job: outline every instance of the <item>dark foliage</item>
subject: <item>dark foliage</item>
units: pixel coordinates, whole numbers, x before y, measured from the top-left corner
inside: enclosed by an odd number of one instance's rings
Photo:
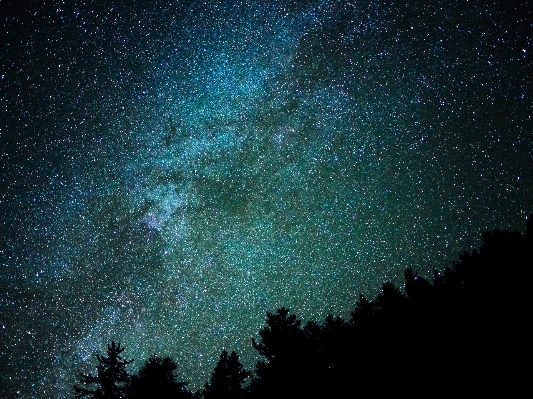
[[[520,385],[519,376],[525,377],[518,361],[519,354],[523,352],[528,334],[526,312],[529,305],[526,272],[532,267],[533,222],[530,216],[526,234],[494,231],[483,234],[483,244],[479,250],[461,254],[459,260],[442,272],[435,271],[431,282],[423,278],[411,269],[405,270],[405,295],[390,282],[384,283],[381,291],[373,301],[361,295],[349,322],[328,316],[322,325],[311,321],[302,329],[295,315],[288,316],[288,310],[283,308],[275,314],[267,313],[267,327],[260,331],[262,342],[252,344],[268,360],[258,364],[252,387],[252,397],[317,397],[352,396],[357,392],[377,391],[381,394],[394,394],[404,391],[416,396],[465,393],[510,395],[517,393]]]
[[[300,327],[302,322],[293,314],[289,314],[289,309],[281,308],[275,313],[267,312],[267,326],[259,331],[261,339],[258,343],[252,337],[252,345],[267,360],[258,362],[256,369],[256,375],[250,387],[253,395],[257,397],[270,397],[280,392],[287,392],[291,395],[301,384],[306,362],[307,351],[304,332]],[[262,382],[258,386],[258,381]]]
[[[76,398],[86,397],[96,399],[120,399],[125,397],[126,388],[131,378],[124,367],[134,360],[125,360],[120,356],[124,350],[119,343],[112,342],[107,348],[107,357],[97,355],[97,359],[99,363],[97,366],[97,373],[94,377],[92,374],[80,374],[80,380],[81,386],[74,386]]]
[[[405,272],[404,293],[388,281],[373,301],[361,294],[348,321],[329,315],[321,324],[310,320],[303,328],[300,320],[285,307],[267,315],[266,326],[259,331],[260,341],[252,340],[252,345],[264,359],[258,362],[249,387],[243,386],[250,373],[243,368],[235,352],[223,351],[212,375],[203,392],[205,399],[248,398],[351,397],[361,393],[374,392],[380,395],[395,395],[402,392],[416,397],[468,394],[479,396],[497,395],[516,396],[525,389],[526,371],[521,362],[529,337],[528,313],[529,303],[528,271],[533,265],[533,215],[528,220],[526,234],[494,231],[483,234],[483,244],[479,250],[461,254],[458,261],[441,271],[435,270],[432,281],[428,281],[409,268]],[[193,397],[182,382],[176,382],[174,374],[177,366],[172,359],[152,356],[138,374],[130,379],[123,367],[129,363],[119,356],[123,349],[113,343],[108,348],[108,357],[99,356],[98,375],[81,375],[82,388],[76,387],[77,398],[123,398],[128,383],[128,399]]]
[[[128,393],[128,399],[150,399],[154,398],[163,399],[167,399],[190,398],[192,395],[186,389],[186,383],[177,381],[175,375],[177,364],[171,358],[167,357],[162,358],[156,355],[152,355],[145,364],[139,371],[138,374],[132,377],[131,384]]]
[[[302,341],[303,333],[300,328],[301,320],[298,320],[294,314],[289,315],[289,309],[281,308],[274,314],[267,311],[267,326],[258,332],[261,337],[261,341],[257,342],[252,337],[252,343],[254,347],[259,353],[267,358],[269,362],[277,362],[292,358]]]
[[[245,397],[245,391],[243,387],[246,379],[249,377],[250,373],[244,369],[238,358],[238,356],[234,350],[228,358],[228,353],[225,349],[221,355],[219,361],[212,374],[210,383],[206,384],[203,394],[205,399],[241,399]]]

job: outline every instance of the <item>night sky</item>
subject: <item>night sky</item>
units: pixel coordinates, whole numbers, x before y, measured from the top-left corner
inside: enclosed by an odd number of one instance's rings
[[[252,369],[257,358],[250,341],[265,324],[266,312],[285,306],[305,320],[322,320],[328,313],[348,317],[360,292],[374,297],[385,280],[401,285],[405,268],[411,267],[427,277],[433,269],[448,266],[460,253],[478,246],[484,230],[524,230],[526,216],[533,211],[533,15],[528,0],[518,1],[212,1],[136,1],[134,6],[111,1],[0,1],[0,396],[12,398],[67,398],[80,373],[95,370],[95,353],[104,353],[107,342],[122,341],[135,372],[152,353],[175,358],[180,376],[195,390],[203,386],[224,348],[237,351],[246,367]]]

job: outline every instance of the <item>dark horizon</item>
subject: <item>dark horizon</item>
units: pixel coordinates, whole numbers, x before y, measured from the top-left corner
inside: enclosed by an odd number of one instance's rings
[[[524,371],[518,359],[527,344],[528,338],[525,315],[529,309],[527,280],[502,279],[502,275],[521,275],[533,265],[530,254],[533,247],[533,214],[528,217],[526,233],[493,231],[484,233],[482,246],[474,251],[462,253],[452,265],[442,270],[435,269],[431,280],[425,279],[410,268],[405,270],[403,290],[386,281],[375,298],[367,298],[362,293],[347,319],[329,315],[322,321],[310,320],[305,323],[285,307],[266,313],[266,323],[250,343],[261,357],[253,370],[244,369],[237,353],[223,350],[209,380],[197,391],[189,390],[187,382],[178,380],[176,374],[179,366],[172,358],[153,354],[136,373],[128,373],[126,366],[134,361],[126,359],[120,343],[108,344],[106,355],[97,355],[96,374],[81,375],[75,388],[76,398],[102,398],[149,399],[155,396],[161,399],[242,399],[316,397],[347,397],[379,388],[379,395],[396,394],[400,388],[418,398],[433,392],[441,396],[462,393],[516,395],[525,389]],[[498,299],[494,300],[494,286],[498,286]],[[109,373],[110,368],[120,372]]]
[[[156,0],[126,5],[92,1],[0,2],[0,378],[0,396],[15,398],[70,398],[77,373],[92,370],[94,353],[104,353],[109,342],[124,342],[137,370],[155,352],[175,359],[180,377],[196,391],[207,381],[224,348],[237,351],[246,370],[252,370],[259,356],[249,342],[264,325],[265,314],[285,306],[304,321],[324,319],[329,313],[347,318],[360,293],[373,299],[387,280],[400,287],[406,267],[418,271],[421,277],[431,279],[433,270],[451,265],[459,253],[479,247],[484,230],[524,231],[525,219],[533,210],[533,47],[533,14],[530,2],[470,1],[466,2],[426,1],[347,1],[319,0],[286,2],[182,1]]]

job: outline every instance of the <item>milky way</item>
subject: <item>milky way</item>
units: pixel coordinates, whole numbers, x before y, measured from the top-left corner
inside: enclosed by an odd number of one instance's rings
[[[533,206],[532,52],[533,16],[527,2],[450,1],[357,1],[235,2],[149,1],[130,6],[83,0],[74,6],[58,0],[32,6],[22,2],[0,2],[1,28],[0,45],[0,397],[69,397],[78,372],[94,370],[95,358],[111,340],[121,341],[136,370],[153,353],[175,357],[180,375],[195,391],[203,386],[223,349],[236,350],[249,370],[257,359],[250,342],[264,324],[266,312],[285,306],[305,320],[322,320],[329,313],[348,317],[359,293],[375,296],[384,280],[400,284],[406,266],[429,275],[434,268],[448,267],[460,252],[478,247],[482,231],[496,229],[521,230]]]

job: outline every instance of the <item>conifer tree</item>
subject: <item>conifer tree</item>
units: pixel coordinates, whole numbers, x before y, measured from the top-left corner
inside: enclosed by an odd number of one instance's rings
[[[306,380],[306,363],[307,349],[304,331],[300,328],[301,322],[294,314],[289,314],[289,309],[282,307],[275,313],[267,312],[267,326],[259,331],[261,342],[252,339],[252,344],[259,354],[265,357],[266,361],[260,360],[256,366],[256,375],[251,384],[250,389],[253,396],[258,398],[289,397],[296,395],[298,390],[302,395],[302,382]]]
[[[168,399],[187,398],[191,396],[189,391],[186,388],[187,383],[182,381],[180,382],[176,380],[175,372],[178,367],[174,360],[168,357],[162,358],[154,354],[148,359],[143,367],[139,370],[138,375],[133,376],[131,381],[130,392],[127,398],[136,399],[145,399],[157,397],[159,399]]]
[[[259,353],[267,358],[269,362],[275,362],[286,356],[291,357],[299,348],[303,340],[303,330],[300,328],[301,322],[294,314],[289,315],[289,309],[282,307],[274,314],[267,311],[267,326],[260,330],[259,334],[261,338],[261,342],[257,342],[252,337],[252,345]]]
[[[82,386],[75,386],[75,398],[87,397],[93,399],[121,399],[125,397],[126,387],[130,379],[130,377],[125,367],[134,360],[124,360],[121,354],[125,348],[121,347],[119,343],[113,342],[107,345],[107,356],[97,355],[98,363],[96,375],[88,374],[80,374],[80,382]]]
[[[243,385],[246,379],[251,374],[245,370],[239,360],[238,356],[234,350],[228,358],[228,353],[225,349],[221,355],[218,363],[215,368],[211,378],[210,384],[206,384],[203,394],[205,399],[213,399],[217,398],[222,399],[241,399],[244,395]]]

